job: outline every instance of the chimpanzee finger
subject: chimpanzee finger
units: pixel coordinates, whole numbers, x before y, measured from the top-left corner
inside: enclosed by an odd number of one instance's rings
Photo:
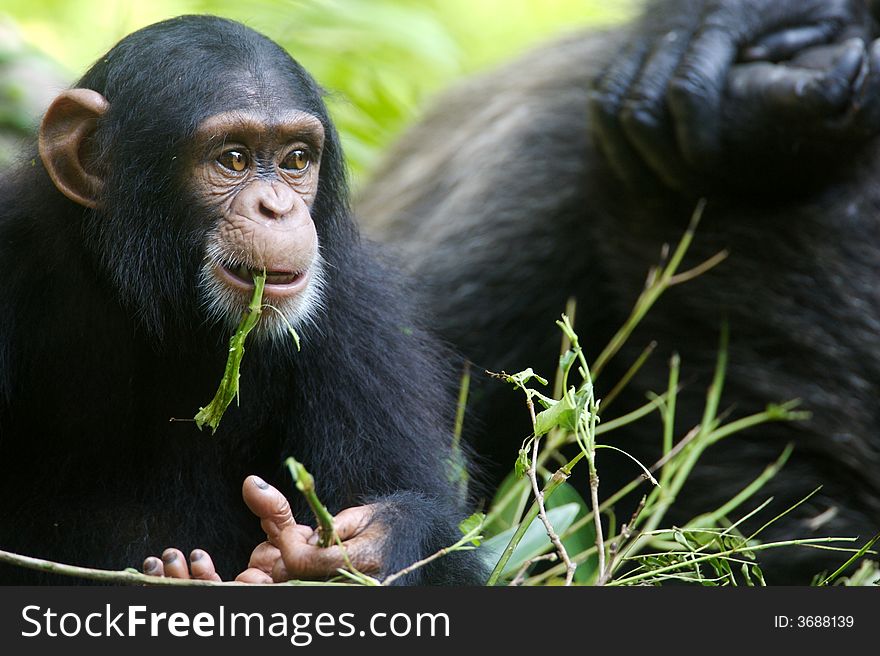
[[[755,42],[742,49],[739,54],[739,61],[744,62],[767,61],[776,62],[790,58],[804,49],[819,44],[825,43],[834,36],[835,26],[829,22],[811,25],[792,27],[775,32],[761,37]]]
[[[213,561],[208,553],[200,549],[194,549],[190,555],[190,573],[193,579],[207,581],[221,581],[221,578],[216,571]]]
[[[337,570],[346,566],[346,556],[355,567],[361,571],[369,574],[378,572],[381,567],[381,535],[377,539],[364,533],[351,539],[342,547],[335,545],[321,547],[308,543],[300,532],[289,526],[282,533],[279,546],[282,558],[273,568],[272,577],[274,581],[280,582],[292,579],[325,579],[337,575]],[[343,529],[347,532],[356,527],[356,522],[349,522],[347,517],[355,515],[351,514],[342,519]],[[361,505],[361,509],[370,507]]]
[[[690,33],[683,31],[670,31],[650,54],[637,79],[628,92],[622,104],[621,124],[626,135],[641,157],[662,181],[672,189],[682,189],[687,177],[687,169],[676,144],[667,103],[667,83],[681,62],[689,43]]]
[[[334,528],[336,533],[340,540],[344,542],[358,535],[370,526],[374,513],[374,506],[369,505],[346,508],[334,516]],[[316,530],[308,539],[307,543],[313,545],[317,545],[320,536]]]
[[[831,48],[822,48],[820,52],[830,61],[830,68],[823,70],[783,64],[756,63],[734,66],[728,78],[726,102],[742,107],[741,116],[748,116],[774,126],[781,119],[793,119],[807,123],[837,115],[843,112],[852,101],[856,83],[866,63],[867,54],[862,41],[855,39]],[[809,64],[813,67],[820,62],[814,58]]]
[[[277,582],[293,579],[322,579],[329,578],[337,574],[337,570],[345,567],[345,561],[342,550],[337,544],[325,548],[316,546],[297,540],[284,541],[281,548],[282,554],[282,561],[272,573],[273,579]]]
[[[340,540],[344,542],[360,534],[370,526],[374,513],[374,506],[368,505],[363,506],[351,507],[343,510],[334,516],[334,528]]]
[[[713,170],[720,154],[721,139],[720,110],[727,74],[737,54],[737,46],[734,40],[735,34],[711,24],[696,34],[687,53],[669,84],[668,101],[680,150],[687,164],[697,170],[706,169]]]
[[[189,569],[185,558],[183,554],[180,550],[173,548],[169,548],[164,551],[162,555],[162,560],[164,568],[164,576],[171,578],[184,579],[190,579],[190,574]]]
[[[278,490],[258,477],[253,475],[246,478],[242,487],[242,496],[247,506],[261,521],[261,526],[271,542],[278,539],[281,531],[288,526],[295,525],[295,521],[288,501]]]
[[[154,556],[150,556],[144,560],[142,567],[143,573],[151,576],[164,577],[164,566],[161,559]]]
[[[292,578],[311,579],[328,578],[334,576],[339,568],[345,565],[342,549],[337,544],[324,548],[310,544],[302,532],[296,531],[294,527],[289,527],[282,532],[279,544],[281,558],[275,563],[271,573],[274,582],[283,582]]]
[[[648,49],[647,43],[642,42],[626,45],[613,59],[608,66],[595,80],[588,96],[588,110],[589,120],[596,143],[610,167],[617,177],[634,189],[653,183],[654,179],[650,170],[634,147],[630,144],[620,123],[621,105],[624,97],[640,70]]]
[[[279,549],[268,541],[266,541],[257,546],[252,552],[248,564],[248,568],[257,569],[267,573],[271,572],[277,560],[281,559],[281,553]]]
[[[279,559],[272,568],[270,577],[274,583],[282,583],[290,580],[293,578],[306,578],[303,574],[296,577],[292,576],[288,571],[283,559]]]
[[[235,582],[255,584],[270,584],[274,582],[271,576],[262,570],[255,568],[249,568],[238,575],[235,579]]]

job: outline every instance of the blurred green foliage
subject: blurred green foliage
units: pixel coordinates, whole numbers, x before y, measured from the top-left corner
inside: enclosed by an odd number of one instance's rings
[[[132,0],[4,0],[1,13],[12,20],[25,40],[65,67],[70,81],[124,35],[140,27],[165,18],[186,13],[212,13],[242,21],[278,41],[309,69],[330,94],[328,101],[342,136],[353,174],[357,175],[370,168],[380,150],[414,117],[426,97],[461,76],[506,59],[561,31],[616,22],[633,13],[635,0],[269,0],[153,0],[149,3]],[[7,81],[0,70],[0,88]]]

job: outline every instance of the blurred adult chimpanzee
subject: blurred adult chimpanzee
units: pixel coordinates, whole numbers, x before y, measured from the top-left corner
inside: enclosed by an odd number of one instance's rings
[[[577,298],[578,333],[595,356],[625,319],[663,245],[678,239],[700,195],[708,195],[709,205],[689,256],[695,264],[726,248],[731,257],[706,275],[668,292],[600,381],[599,397],[615,383],[651,338],[661,347],[631,386],[629,408],[644,402],[644,392],[666,389],[668,354],[681,352],[685,385],[677,410],[681,433],[698,423],[724,319],[730,326],[729,366],[723,399],[736,416],[762,409],[769,402],[800,398],[813,415],[809,422],[767,425],[712,448],[674,505],[684,518],[719,506],[758,474],[792,440],[795,456],[761,494],[775,496],[780,511],[822,484],[822,492],[761,535],[766,539],[837,535],[869,537],[880,529],[880,224],[880,154],[873,136],[880,125],[880,50],[872,17],[865,1],[676,0],[650,4],[641,20],[617,30],[570,37],[452,91],[392,151],[357,208],[377,235],[398,246],[423,284],[443,334],[483,369],[515,371],[530,365],[553,371],[560,337],[553,324],[570,294]],[[486,382],[472,402],[483,428],[475,437],[478,451],[492,462],[497,477],[509,470],[529,424],[520,396],[496,382]],[[841,563],[839,554],[805,549],[763,553],[770,582],[806,582],[820,569]],[[643,423],[617,433],[621,446],[648,460],[659,442],[657,424]],[[615,490],[616,458],[609,454],[600,464],[605,490]]]
[[[246,568],[250,552],[266,533],[294,526],[280,496],[262,480],[290,489],[281,462],[293,454],[316,476],[320,496],[338,517],[354,565],[381,577],[458,540],[457,524],[467,512],[449,478],[463,464],[451,451],[452,402],[439,347],[417,326],[396,278],[372,258],[350,218],[342,153],[316,84],[279,46],[240,24],[217,18],[188,16],[156,24],[125,38],[51,105],[42,123],[37,153],[2,184],[0,251],[7,267],[0,305],[0,549],[81,565],[114,568],[135,565],[168,545],[206,548],[225,577]],[[252,272],[265,270],[267,306],[242,366],[240,407],[230,407],[215,437],[170,417],[189,417],[212,397],[223,370],[227,341],[253,291]],[[327,577],[343,564],[338,548],[323,550],[310,544],[311,528],[295,526],[302,541],[284,576]],[[452,555],[403,578],[404,583],[458,583],[478,580],[479,567],[472,555]],[[35,580],[26,570],[3,568],[0,577],[6,583]],[[263,532],[241,501],[241,482],[249,472],[260,475],[245,482],[244,497],[265,522]],[[186,575],[187,565],[167,552],[168,575]],[[302,523],[312,519],[296,494],[293,516]],[[287,333],[288,321],[302,336],[302,351],[297,353]],[[194,576],[206,568],[193,562]]]

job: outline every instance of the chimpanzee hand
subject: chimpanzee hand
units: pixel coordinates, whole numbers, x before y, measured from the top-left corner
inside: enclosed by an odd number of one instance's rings
[[[865,0],[666,0],[651,5],[635,28],[631,41],[595,80],[590,99],[591,122],[600,147],[618,177],[640,189],[659,180],[672,189],[692,188],[695,176],[710,174],[727,165],[726,144],[732,141],[738,148],[761,146],[759,141],[743,145],[740,130],[744,125],[755,140],[784,121],[791,135],[804,122],[810,129],[822,126],[825,119],[841,119],[827,123],[832,138],[849,130],[858,134],[877,130],[878,118],[873,94],[878,70],[876,46],[867,47],[876,28]],[[810,62],[777,63],[822,44],[837,44],[837,49],[824,51]],[[760,61],[764,63],[733,66],[737,62]]]
[[[318,534],[313,528],[295,523],[287,498],[276,489],[255,476],[249,476],[243,484],[243,496],[246,504],[259,518],[268,539],[254,549],[247,569],[236,577],[236,581],[248,583],[275,583],[295,579],[325,579],[336,575],[338,569],[346,566],[342,548],[338,544],[324,548],[317,546]],[[378,574],[382,568],[382,542],[385,536],[381,524],[372,521],[375,507],[368,505],[345,509],[334,517],[334,526],[350,561],[361,573]],[[182,553],[174,548],[165,550],[161,558],[149,557],[144,561],[143,570],[146,574],[175,578],[220,581],[209,555],[198,548],[191,553],[189,568]]]
[[[253,583],[282,582],[293,579],[325,579],[336,575],[338,569],[346,566],[343,548],[336,544],[326,547],[318,547],[318,532],[308,527],[296,524],[287,500],[277,489],[251,476],[244,482],[243,493],[246,504],[261,520],[261,525],[268,539],[256,547],[246,570],[235,579],[239,581]],[[367,505],[345,509],[334,517],[334,527],[349,559],[356,569],[366,574],[378,574],[382,568],[381,549],[384,533],[380,524],[371,522],[375,507]]]

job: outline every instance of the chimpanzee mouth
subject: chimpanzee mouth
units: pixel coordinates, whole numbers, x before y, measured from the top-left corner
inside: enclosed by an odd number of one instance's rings
[[[296,294],[306,286],[308,278],[308,269],[296,270],[273,269],[267,268],[264,294],[281,296]],[[218,263],[215,270],[226,284],[251,294],[254,286],[254,276],[263,274],[264,268],[252,268],[231,263]]]

